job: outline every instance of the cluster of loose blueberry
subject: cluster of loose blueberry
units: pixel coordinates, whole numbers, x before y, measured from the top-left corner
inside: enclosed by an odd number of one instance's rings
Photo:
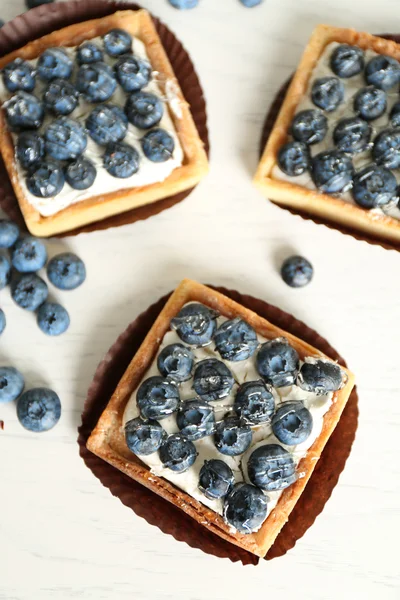
[[[308,171],[316,187],[324,193],[336,194],[351,190],[354,201],[361,207],[368,209],[392,206],[399,202],[398,186],[395,175],[390,170],[400,168],[400,101],[396,102],[391,110],[389,128],[381,131],[372,142],[373,130],[370,123],[383,115],[387,109],[387,92],[400,83],[400,63],[390,56],[376,55],[365,64],[364,51],[359,47],[342,44],[335,48],[330,58],[330,67],[334,75],[316,79],[312,85],[311,98],[316,108],[298,112],[291,123],[290,133],[295,140],[284,145],[279,151],[278,162],[281,170],[289,176],[298,176]],[[352,100],[355,116],[339,120],[332,133],[335,149],[321,152],[311,157],[311,146],[324,141],[328,131],[328,120],[323,111],[330,113],[336,110],[344,101],[345,95],[343,81],[363,73],[367,86],[358,90]],[[370,150],[373,161],[356,172],[351,157]]]
[[[57,303],[47,301],[48,295],[48,287],[44,280],[36,273],[45,266],[47,261],[47,250],[43,242],[31,236],[21,237],[18,226],[14,222],[7,220],[0,220],[0,248],[3,252],[0,256],[0,289],[4,289],[9,282],[11,289],[11,296],[17,305],[29,311],[37,311],[37,322],[41,330],[48,335],[56,336],[65,332],[69,326],[70,322],[68,313],[64,307]],[[86,277],[86,271],[83,261],[72,253],[62,253],[52,258],[47,265],[47,275],[50,282],[60,290],[72,290],[82,284]],[[4,331],[6,324],[5,312],[0,307],[0,334]]]
[[[176,473],[184,473],[195,463],[198,453],[195,442],[207,436],[212,436],[215,447],[220,454],[232,457],[241,455],[249,449],[253,436],[252,427],[269,423],[278,442],[290,447],[304,442],[311,434],[313,423],[311,414],[302,401],[289,401],[275,407],[275,388],[296,385],[306,391],[324,395],[337,390],[344,386],[345,376],[338,364],[322,359],[309,359],[301,364],[297,351],[283,338],[274,339],[259,345],[256,332],[247,322],[239,318],[227,320],[218,326],[216,312],[199,303],[190,303],[182,308],[170,324],[185,345],[178,343],[168,345],[159,354],[156,363],[161,376],[152,376],[142,382],[137,391],[136,400],[141,416],[126,422],[125,433],[127,445],[136,455],[143,456],[157,452],[164,467]],[[218,459],[205,461],[200,471],[198,487],[208,499],[224,499],[224,515],[227,522],[243,533],[249,533],[259,528],[266,517],[268,499],[263,492],[283,490],[296,480],[296,466],[291,453],[278,444],[265,443],[254,450],[248,459],[247,468],[250,483],[234,483],[234,471],[223,461]],[[226,364],[217,358],[209,358],[196,362],[191,346],[204,346],[213,343],[222,360],[237,363],[254,357],[260,380],[243,382],[237,389],[233,406],[221,421],[217,422],[212,404],[226,397],[232,392],[235,382],[234,376]],[[181,402],[179,384],[192,379],[196,398]],[[168,436],[159,422],[174,414],[179,432]]]

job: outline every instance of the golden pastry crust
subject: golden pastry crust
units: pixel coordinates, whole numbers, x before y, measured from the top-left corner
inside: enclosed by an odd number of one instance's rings
[[[289,87],[280,111],[270,135],[254,179],[255,185],[266,195],[279,204],[293,207],[335,223],[368,233],[380,238],[400,242],[400,220],[386,215],[380,215],[319,191],[307,189],[293,182],[284,181],[274,178],[273,170],[277,163],[277,156],[280,148],[287,140],[289,127],[299,102],[306,93],[311,75],[327,45],[333,42],[346,43],[382,54],[386,54],[400,60],[400,44],[377,37],[367,33],[361,33],[351,29],[337,28],[320,24],[314,31],[306,48],[296,72]]]
[[[272,545],[304,489],[328,439],[336,426],[354,385],[354,375],[346,369],[348,380],[346,386],[341,390],[335,393],[331,407],[325,415],[321,433],[297,467],[305,475],[283,492],[277,504],[258,532],[247,535],[237,533],[225,523],[222,517],[164,479],[151,473],[148,467],[130,452],[125,442],[123,427],[123,415],[127,403],[154,359],[162,339],[169,329],[171,320],[188,301],[198,301],[214,309],[224,316],[231,318],[238,316],[246,320],[261,335],[267,338],[285,336],[297,351],[302,359],[306,356],[325,357],[321,352],[294,336],[278,328],[253,312],[220,293],[190,280],[183,280],[160,313],[135,356],[132,360],[92,433],[87,443],[87,448],[95,454],[162,497],[177,506],[211,531],[228,541],[262,558]]]
[[[99,195],[74,204],[49,217],[43,217],[27,200],[19,181],[12,137],[7,128],[4,113],[0,110],[0,150],[27,226],[32,234],[45,237],[71,230],[173,195],[195,186],[208,171],[208,160],[187,103],[180,88],[148,11],[121,11],[109,16],[73,25],[47,35],[0,59],[0,69],[17,57],[30,60],[36,58],[47,48],[57,46],[76,46],[85,41],[104,34],[114,28],[121,28],[126,30],[133,36],[138,38],[144,43],[153,69],[163,75],[159,84],[164,94],[166,80],[174,82],[182,113],[181,118],[169,111],[184,153],[184,164],[177,168],[162,182],[140,187],[126,189],[103,195]]]

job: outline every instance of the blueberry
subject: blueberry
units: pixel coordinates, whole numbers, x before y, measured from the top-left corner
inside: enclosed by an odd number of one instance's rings
[[[389,56],[381,55],[377,55],[368,62],[365,69],[365,75],[367,83],[376,87],[382,90],[388,90],[400,82],[400,65],[397,60]]]
[[[245,423],[252,425],[256,425],[269,421],[275,409],[275,402],[271,387],[261,380],[256,381],[248,381],[239,386],[235,399],[234,408],[237,414],[242,418]]]
[[[121,29],[115,29],[111,30],[103,36],[104,48],[107,54],[113,57],[119,56],[126,53],[130,53],[132,46],[132,38],[130,34],[126,31]]]
[[[16,369],[12,367],[0,367],[0,404],[10,402],[15,400],[22,394],[25,384],[24,379],[21,373]]]
[[[11,282],[11,294],[13,299],[20,307],[30,311],[35,311],[42,303],[46,301],[48,294],[48,289],[46,283],[38,276],[32,273],[28,273],[18,278]]]
[[[195,445],[183,435],[179,433],[169,436],[159,449],[159,455],[164,467],[168,468],[177,473],[182,473],[188,470],[194,463],[198,455]]]
[[[63,290],[73,290],[80,286],[86,280],[86,270],[83,261],[73,253],[66,252],[54,256],[49,262],[47,266],[47,275],[51,283],[57,288]]]
[[[396,102],[393,106],[390,113],[390,123],[394,128],[400,127],[400,102]]]
[[[224,518],[226,522],[237,530],[240,534],[249,534],[259,530],[267,516],[267,509],[268,497],[259,489],[253,485],[242,483],[237,483],[225,498],[224,511]]]
[[[182,308],[178,314],[171,321],[171,328],[175,330],[184,343],[197,346],[203,346],[210,343],[214,334],[216,327],[216,321],[217,313],[214,311],[199,303],[190,303]]]
[[[312,392],[318,395],[322,395],[339,390],[344,386],[347,380],[347,376],[338,364],[327,360],[319,359],[315,359],[311,362],[306,362],[301,366],[298,378],[298,385],[304,390],[308,392]]]
[[[292,122],[290,131],[295,140],[311,145],[321,142],[325,138],[328,128],[328,124],[326,116],[319,110],[315,109],[310,109],[304,110],[296,114]]]
[[[59,421],[61,414],[61,403],[57,394],[53,391],[47,388],[35,388],[27,391],[19,398],[17,405],[17,416],[22,426],[28,430],[34,432],[43,432],[52,429]]]
[[[0,255],[0,290],[5,288],[8,283],[9,283],[10,277],[11,267],[9,259],[4,255]]]
[[[6,319],[4,311],[0,308],[0,335],[4,332],[6,325]]]
[[[89,134],[96,143],[104,146],[111,142],[118,142],[123,140],[126,135],[128,127],[127,117],[122,109],[116,106],[108,104],[96,106],[89,116],[86,121],[86,126]]]
[[[344,87],[342,82],[336,77],[329,76],[316,79],[312,85],[311,96],[312,102],[318,107],[328,112],[332,112],[337,109],[339,105],[343,102],[344,96]]]
[[[336,47],[331,56],[330,65],[333,72],[338,76],[342,78],[350,78],[362,72],[364,68],[364,52],[360,47],[343,44],[337,47]]]
[[[30,193],[37,197],[46,198],[53,197],[60,193],[64,185],[65,181],[63,171],[60,165],[52,161],[42,161],[37,164],[29,173],[26,179],[26,184]]]
[[[354,111],[360,116],[367,121],[375,120],[380,117],[385,113],[387,106],[387,99],[384,91],[372,86],[371,86],[360,89],[357,93],[354,99]]]
[[[44,134],[46,151],[49,156],[56,160],[62,160],[75,159],[83,153],[87,145],[87,136],[84,127],[78,122],[66,117],[59,117],[51,122]]]
[[[125,106],[125,112],[130,123],[141,129],[149,129],[159,123],[163,115],[164,110],[161,99],[157,96],[149,92],[137,91],[128,96]]]
[[[216,447],[221,454],[232,456],[237,456],[244,453],[250,446],[252,439],[252,431],[249,425],[243,420],[235,416],[227,417],[216,425],[214,437],[214,442]]]
[[[39,239],[29,236],[18,240],[13,249],[11,254],[12,258],[12,264],[15,269],[21,273],[28,273],[35,272],[42,268],[46,264],[47,258],[47,253],[46,246]]]
[[[145,455],[147,456],[157,451],[166,438],[166,432],[157,421],[152,420],[144,421],[140,418],[136,418],[127,422],[125,426],[125,439],[128,447],[136,456]]]
[[[2,19],[0,19],[0,28],[1,28],[5,25],[5,21]]]
[[[310,168],[310,160],[311,162],[308,146],[302,142],[293,141],[287,143],[280,148],[278,155],[278,163],[281,170],[289,176],[298,176],[302,174]]]
[[[362,119],[357,117],[345,118],[338,122],[333,132],[333,140],[336,147],[339,151],[351,154],[354,154],[362,152],[367,149],[370,143],[372,132],[371,126],[367,122]]]
[[[354,169],[351,158],[347,155],[338,151],[334,150],[332,151],[322,152],[313,157],[312,162],[311,175],[314,183],[321,192],[332,194],[343,192],[350,188],[351,186],[354,173]]]
[[[197,363],[194,372],[193,387],[197,394],[206,402],[215,401],[226,397],[230,392],[234,384],[234,379],[232,374],[226,365],[220,361],[214,358],[210,358],[201,361]]]
[[[234,476],[232,470],[224,461],[217,459],[210,460],[206,460],[201,468],[199,476],[199,489],[206,497],[212,500],[225,497],[233,485],[234,483]]]
[[[172,158],[175,145],[173,137],[166,131],[160,128],[156,128],[145,134],[141,139],[141,143],[144,154],[151,161],[157,163],[165,162],[171,158]]]
[[[68,328],[70,324],[70,320],[69,315],[65,308],[59,304],[50,302],[45,302],[38,308],[37,319],[38,325],[42,332],[50,336],[57,336],[63,334]]]
[[[45,146],[43,137],[34,132],[27,131],[21,133],[18,137],[16,148],[16,155],[19,162],[24,169],[29,169],[43,159],[45,152]]]
[[[113,176],[119,178],[128,178],[135,174],[139,169],[139,165],[140,159],[139,154],[135,148],[123,142],[116,143],[109,143],[106,148],[103,158],[104,166],[108,173]]]
[[[117,84],[112,68],[104,62],[97,62],[93,64],[84,64],[79,68],[76,79],[76,86],[79,92],[85,95],[87,101],[95,103],[108,101],[116,90]]]
[[[303,287],[311,281],[313,276],[313,268],[310,262],[302,256],[291,256],[284,261],[281,268],[281,276],[285,283],[291,287],[296,288]]]
[[[248,476],[252,483],[262,489],[268,491],[278,491],[286,488],[293,484],[296,479],[295,465],[291,454],[281,446],[276,444],[265,444],[260,446],[251,453],[247,464]]]
[[[19,236],[19,228],[17,224],[10,220],[0,219],[0,248],[9,248],[14,245],[17,240]]]
[[[48,4],[54,2],[54,0],[25,0],[26,5],[28,9],[30,9],[35,8],[44,4]]]
[[[43,105],[34,95],[21,91],[15,94],[11,99],[4,103],[5,114],[8,127],[13,131],[18,131],[26,129],[38,129],[42,124],[44,116],[44,110]]]
[[[226,321],[218,328],[214,336],[214,340],[218,351],[223,359],[234,362],[246,360],[252,356],[258,347],[258,342],[256,333],[252,327],[245,321],[239,318],[235,318]]]
[[[57,115],[66,116],[73,112],[78,105],[79,99],[79,94],[75,87],[67,80],[58,78],[49,82],[43,96],[44,107],[52,114]]]
[[[245,7],[250,8],[257,6],[261,4],[262,0],[240,0],[240,1]]]
[[[160,353],[157,360],[157,366],[160,372],[164,377],[168,377],[177,382],[181,382],[186,381],[191,378],[194,361],[194,355],[190,349],[179,343],[167,345]]]
[[[50,81],[57,78],[65,79],[69,79],[72,73],[73,67],[73,61],[64,48],[57,47],[46,49],[40,56],[37,63],[37,71],[40,78],[44,81]]]
[[[272,430],[276,438],[282,443],[286,445],[295,445],[300,444],[306,440],[310,435],[313,427],[313,419],[312,415],[302,402],[298,401],[291,401],[289,402],[284,402],[277,410],[272,419]]]
[[[97,62],[103,61],[103,51],[95,43],[89,42],[85,42],[78,47],[76,51],[77,61],[79,65],[86,64],[91,64]]]
[[[384,167],[377,166],[372,164],[366,167],[356,174],[352,191],[353,198],[358,205],[367,209],[377,208],[386,205],[396,198],[397,188],[397,182],[395,177],[392,172]]]
[[[2,77],[4,85],[8,91],[13,93],[20,90],[27,92],[31,92],[34,90],[36,82],[36,74],[32,65],[27,61],[20,58],[16,58],[5,66],[2,71]]]
[[[131,55],[127,55],[121,57],[116,63],[114,67],[118,81],[125,92],[132,92],[140,90],[149,83],[151,76],[151,66],[145,61]]]
[[[68,164],[65,169],[65,180],[74,190],[85,190],[91,187],[96,179],[97,173],[95,166],[91,161],[83,157],[79,157],[77,160]]]
[[[394,169],[400,167],[400,127],[399,129],[395,129],[383,131],[375,138],[372,151],[373,157],[376,163],[389,169]]]
[[[260,375],[269,383],[273,386],[278,388],[292,385],[295,383],[299,367],[299,356],[295,349],[291,346],[285,338],[277,338],[264,343],[261,347],[257,355],[256,362],[257,369]]]
[[[178,389],[174,383],[160,376],[153,376],[143,381],[137,391],[137,403],[143,419],[151,419],[160,420],[167,417],[177,410],[180,400]]]
[[[194,8],[198,6],[199,0],[169,0],[169,2],[174,8],[179,9],[190,9]]]
[[[177,417],[177,425],[182,434],[188,439],[193,441],[212,435],[215,429],[215,419],[213,409],[206,402],[196,399],[188,400],[181,404],[178,410]]]

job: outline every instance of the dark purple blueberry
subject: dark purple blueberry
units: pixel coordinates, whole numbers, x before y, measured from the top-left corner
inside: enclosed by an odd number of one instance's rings
[[[96,179],[97,173],[95,166],[89,159],[80,156],[78,159],[68,164],[65,168],[65,180],[74,190],[85,190],[91,187]]]
[[[87,134],[82,124],[74,120],[67,117],[58,117],[49,124],[44,133],[46,152],[53,159],[62,161],[63,160],[75,159],[85,151],[87,144]]]
[[[103,37],[104,48],[107,54],[112,57],[116,57],[130,52],[132,47],[132,37],[127,31],[120,29],[115,28],[106,33]]]
[[[76,78],[76,86],[79,92],[84,95],[88,102],[96,103],[105,102],[111,98],[117,87],[114,71],[110,66],[103,62],[97,62],[92,64],[83,64],[79,69]]]
[[[53,428],[58,422],[61,416],[61,403],[57,394],[53,391],[47,388],[34,388],[25,392],[19,399],[17,403],[17,417],[23,427],[28,430],[34,432],[44,432]]]
[[[79,65],[86,64],[90,64],[103,61],[103,51],[94,43],[89,41],[85,42],[78,47],[76,51],[77,61]]]

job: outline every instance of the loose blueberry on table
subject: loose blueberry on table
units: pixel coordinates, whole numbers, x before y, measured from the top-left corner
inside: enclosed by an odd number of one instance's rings
[[[0,367],[0,404],[14,401],[22,394],[25,384],[22,374],[16,369],[12,367],[4,367]]]
[[[86,279],[86,269],[84,263],[79,257],[72,253],[66,252],[54,256],[49,262],[47,266],[47,276],[52,284],[59,289],[64,290],[73,290],[80,286]]]
[[[28,273],[14,279],[11,283],[11,294],[13,299],[17,305],[24,309],[31,311],[37,310],[42,303],[47,299],[48,293],[48,288],[45,282],[38,276],[32,273]]]
[[[52,390],[45,388],[35,388],[25,392],[19,399],[17,405],[17,416],[21,424],[24,428],[33,432],[44,432],[50,430],[58,423],[61,415],[61,403],[57,394]]]
[[[0,290],[5,288],[8,284],[10,280],[11,270],[11,264],[7,256],[0,254]]]
[[[285,283],[291,287],[296,288],[303,287],[312,281],[313,274],[313,268],[310,262],[302,256],[291,256],[284,260],[281,269],[281,276]]]
[[[43,242],[31,236],[27,236],[27,237],[19,239],[14,246],[11,253],[12,261],[12,265],[19,273],[33,273],[43,268],[47,260],[47,252],[46,247]]]
[[[44,302],[39,308],[37,314],[37,323],[42,332],[50,336],[56,336],[60,335],[66,331],[70,324],[70,320],[69,315],[65,308],[60,305],[61,304],[50,302]]]
[[[4,219],[0,219],[0,248],[10,248],[14,245],[18,238],[20,233],[19,228],[16,223],[12,221]]]

